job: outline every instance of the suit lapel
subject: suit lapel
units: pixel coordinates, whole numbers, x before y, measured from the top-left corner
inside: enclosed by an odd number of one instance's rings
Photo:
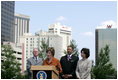
[[[66,57],[66,61],[68,62],[68,55],[64,56]]]
[[[71,59],[74,60],[74,55],[73,56],[72,54]]]
[[[34,58],[33,56],[33,60],[32,60],[35,65],[36,63],[35,56]]]
[[[40,61],[39,56],[37,62],[38,64]]]

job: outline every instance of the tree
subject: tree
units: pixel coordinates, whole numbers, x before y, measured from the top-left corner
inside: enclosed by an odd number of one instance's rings
[[[73,55],[78,56],[78,50],[77,45],[75,41],[76,40],[73,40],[71,41],[69,46],[72,46],[73,51],[74,49]],[[64,54],[67,54],[67,52],[68,51],[64,50]]]
[[[24,77],[21,75],[21,70],[20,66],[21,64],[17,61],[15,56],[14,53],[14,52],[10,45],[2,45],[1,52],[1,78],[4,79],[19,79]]]
[[[95,75],[93,74],[94,62],[92,59],[92,65],[91,74],[91,78],[94,79],[95,79]]]
[[[41,44],[40,48],[42,49],[39,49],[40,51],[39,57],[43,58],[43,61],[46,57],[46,50],[48,49],[49,45],[43,40],[42,39]]]
[[[110,50],[108,45],[106,45],[104,49],[103,47],[100,51],[100,52],[96,61],[96,65],[93,67],[92,72],[94,74],[94,78],[99,79],[113,79],[117,77],[116,74],[116,72],[114,68],[113,69],[111,62],[110,64],[110,60],[109,56]]]

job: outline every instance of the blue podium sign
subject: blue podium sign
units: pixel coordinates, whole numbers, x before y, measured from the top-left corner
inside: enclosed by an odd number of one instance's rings
[[[37,73],[36,78],[39,79],[47,79],[47,75],[45,71],[40,71],[38,72]]]

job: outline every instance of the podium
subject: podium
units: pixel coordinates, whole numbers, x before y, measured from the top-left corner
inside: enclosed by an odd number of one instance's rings
[[[55,67],[56,66],[46,66],[48,65],[44,66],[39,66],[35,65],[37,66],[31,66],[32,74],[32,79],[59,79],[59,74]]]

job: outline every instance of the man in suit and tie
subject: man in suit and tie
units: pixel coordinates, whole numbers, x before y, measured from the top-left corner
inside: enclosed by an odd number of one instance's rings
[[[28,77],[30,80],[32,77],[32,71],[30,69],[31,65],[42,65],[43,61],[41,57],[40,59],[38,56],[39,52],[37,48],[34,48],[32,54],[33,52],[33,57],[29,58],[27,61],[27,65]]]
[[[63,79],[76,79],[76,75],[75,72],[77,64],[79,58],[71,53],[75,52],[74,51],[72,47],[73,46],[68,46],[67,49],[67,55],[66,55],[62,57],[61,56],[60,62],[62,67],[62,71],[61,76]]]

